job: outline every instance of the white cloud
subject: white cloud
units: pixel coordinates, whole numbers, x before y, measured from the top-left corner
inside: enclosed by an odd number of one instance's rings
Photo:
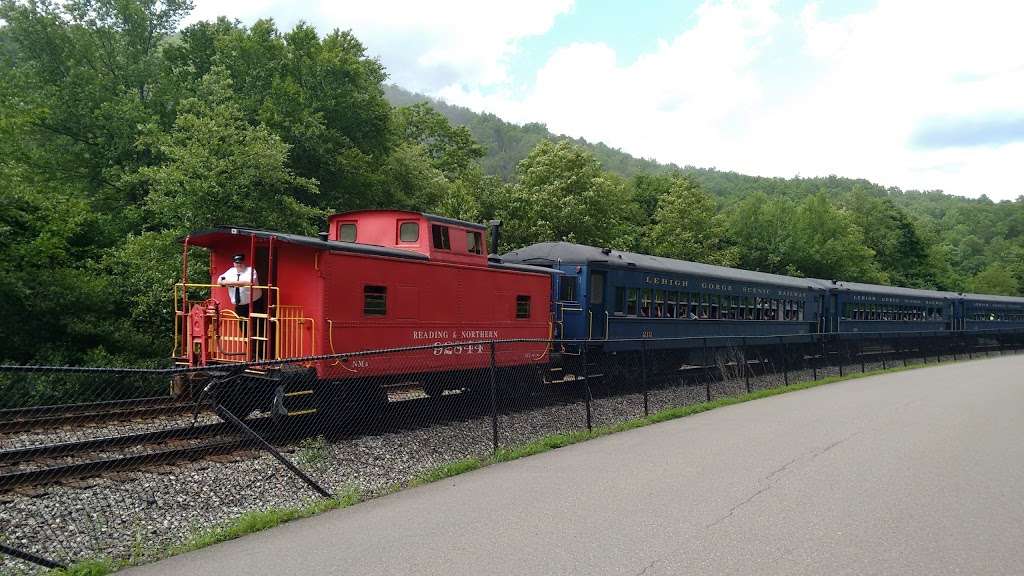
[[[287,28],[302,19],[324,34],[334,29],[351,30],[367,48],[368,54],[380,58],[394,82],[415,91],[434,92],[452,84],[483,86],[500,84],[508,80],[507,64],[523,38],[544,34],[551,28],[557,16],[571,10],[574,0],[520,0],[516,2],[483,2],[471,0],[436,0],[432,2],[392,0],[363,1],[345,0],[296,0],[286,3],[276,0],[197,0],[195,9],[185,23],[214,19],[221,14],[248,24],[262,17],[274,17],[280,27]]]
[[[960,148],[929,148],[914,145],[920,127],[997,120],[1001,113],[1019,118],[1024,109],[1024,35],[1017,30],[1024,19],[1024,3],[981,0],[970,4],[913,0],[881,0],[870,9],[836,18],[826,17],[815,1],[787,13],[772,0],[705,0],[687,29],[631,62],[622,62],[608,42],[575,43],[558,48],[527,84],[510,80],[507,66],[523,39],[549,32],[557,16],[572,10],[572,0],[489,3],[458,0],[443,2],[336,2],[305,0],[284,7],[271,0],[212,2],[203,0],[196,14],[206,19],[222,11],[247,22],[270,14],[284,25],[301,16],[324,32],[334,28],[352,29],[398,84],[517,122],[543,121],[554,131],[601,141],[636,155],[665,161],[776,176],[840,174],[907,188],[942,188],[951,193],[1011,198],[1024,193],[1016,171],[1021,145],[1012,143]]]
[[[513,121],[545,121],[553,131],[605,142],[634,154],[662,160],[767,175],[844,175],[907,188],[941,188],[957,194],[1013,198],[1024,192],[1017,175],[1022,144],[950,149],[923,149],[912,146],[913,134],[922,123],[1024,111],[1024,37],[1017,29],[1024,16],[1024,4],[995,2],[970,4],[884,0],[868,11],[830,20],[821,18],[816,2],[806,5],[796,20],[783,20],[773,3],[705,2],[691,28],[630,64],[618,64],[615,52],[605,44],[576,44],[557,50],[537,74],[534,86],[523,96],[506,90],[495,93],[452,86],[436,92],[448,101],[490,111]],[[799,30],[798,49],[786,48],[784,31]]]
[[[662,41],[656,50],[623,67],[617,63],[614,51],[605,44],[574,44],[558,50],[538,72],[533,90],[521,100],[509,100],[507,92],[492,96],[451,86],[438,95],[455,103],[492,110],[500,116],[517,121],[544,121],[552,131],[603,141],[643,156],[702,165],[719,164],[729,157],[730,144],[749,121],[745,111],[761,99],[761,86],[752,67],[780,20],[771,2],[761,2],[749,5],[705,3],[697,12],[697,25],[670,41]]]
[[[543,34],[550,29],[557,15],[569,12],[573,0],[524,0],[492,3],[469,0],[451,0],[443,2],[321,2],[319,8],[323,19],[315,23],[322,28],[351,28],[359,39],[366,44],[370,53],[379,55],[395,81],[408,89],[434,91],[455,83],[486,86],[507,82],[507,61],[516,52],[518,42],[524,38]]]

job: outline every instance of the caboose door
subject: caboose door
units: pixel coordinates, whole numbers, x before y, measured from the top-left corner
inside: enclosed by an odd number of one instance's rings
[[[587,311],[588,333],[590,339],[607,339],[607,320],[605,298],[606,273],[602,271],[590,271],[587,289]]]

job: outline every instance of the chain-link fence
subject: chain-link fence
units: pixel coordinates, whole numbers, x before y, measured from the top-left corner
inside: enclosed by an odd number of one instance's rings
[[[487,341],[361,352],[282,361],[163,370],[0,366],[0,574],[30,573],[83,559],[105,557],[119,563],[152,560],[246,514],[271,509],[295,509],[339,494],[379,495],[430,477],[441,467],[519,447],[550,436],[618,424],[669,409],[834,376],[909,365],[1014,353],[1024,344],[1021,333],[989,332],[951,335],[934,333],[827,335],[585,342]]]

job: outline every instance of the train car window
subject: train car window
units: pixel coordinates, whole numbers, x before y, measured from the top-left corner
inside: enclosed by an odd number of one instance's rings
[[[720,319],[720,295],[714,294],[710,296],[710,319]]]
[[[797,307],[798,305],[798,316],[797,320],[800,321],[804,321],[805,319],[805,303],[803,302],[798,302]]]
[[[530,317],[530,301],[531,299],[529,295],[516,295],[516,319],[525,319]]]
[[[419,238],[419,222],[404,222],[400,224],[399,231],[399,238],[400,242],[418,242]]]
[[[559,300],[565,302],[576,302],[577,294],[577,276],[564,276],[560,279],[559,288]]]
[[[641,294],[640,312],[639,315],[643,317],[651,317],[651,290],[647,288],[643,288]]]
[[[638,288],[627,288],[627,305],[626,314],[629,316],[637,316],[638,310]]]
[[[678,293],[670,291],[666,293],[666,312],[665,317],[669,318],[673,318],[677,317],[677,299]]]
[[[467,231],[467,252],[474,254],[482,254],[482,247],[481,232]]]
[[[735,320],[742,319],[742,314],[740,306],[740,298],[737,296],[730,296],[730,319]]]
[[[386,299],[387,291],[386,287],[382,286],[366,285],[364,288],[364,314],[372,316],[382,316],[386,315],[387,307]]]
[[[596,305],[603,304],[603,295],[604,289],[603,276],[598,273],[591,273],[590,278],[590,303]]]
[[[625,309],[625,299],[626,289],[623,287],[616,287],[615,304],[615,313],[624,313]]]
[[[339,232],[338,236],[341,242],[356,242],[357,228],[355,223],[341,223],[339,226]]]
[[[659,318],[663,318],[665,315],[665,291],[660,289],[655,291],[654,302],[654,312],[653,317]]]
[[[447,250],[451,249],[449,234],[449,227],[435,224],[431,226],[432,232],[433,247],[436,249]]]

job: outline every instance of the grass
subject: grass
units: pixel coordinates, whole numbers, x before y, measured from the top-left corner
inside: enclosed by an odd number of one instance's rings
[[[275,508],[247,513],[225,524],[199,534],[183,545],[173,548],[168,555],[174,555],[199,549],[273,527],[297,519],[309,517],[326,511],[350,506],[362,500],[362,496],[358,490],[352,489],[338,497],[314,501],[307,506],[294,508]]]
[[[159,559],[199,549],[273,527],[293,520],[309,517],[326,511],[350,506],[362,500],[362,495],[358,490],[352,489],[337,497],[318,500],[302,507],[278,508],[250,512],[220,526],[201,532],[182,545],[174,547],[162,553],[156,554]],[[82,560],[62,570],[54,570],[49,573],[54,576],[104,576],[138,562],[134,561],[117,562],[106,558]],[[137,558],[141,558],[142,554],[133,554]]]
[[[421,473],[404,486],[397,484],[390,487],[385,493],[395,492],[404,488],[418,486],[438,481],[501,462],[506,462],[560,448],[595,438],[680,418],[722,407],[848,380],[951,363],[955,361],[944,361],[939,363],[918,363],[902,366],[830,377],[783,386],[758,390],[738,395],[720,397],[707,402],[667,409],[645,417],[582,431],[550,435],[518,447],[499,449],[493,456],[482,458],[468,458],[444,464]],[[162,558],[196,550],[276,526],[286,522],[315,515],[326,511],[350,506],[363,500],[363,495],[353,488],[339,497],[316,501],[304,507],[292,508],[275,508],[247,513],[228,523],[200,533],[185,543],[158,556]],[[104,576],[130,564],[129,562],[115,562],[108,559],[91,559],[74,564],[65,570],[53,571],[52,574],[72,576]],[[319,456],[322,448],[318,443],[307,447],[311,455]]]

